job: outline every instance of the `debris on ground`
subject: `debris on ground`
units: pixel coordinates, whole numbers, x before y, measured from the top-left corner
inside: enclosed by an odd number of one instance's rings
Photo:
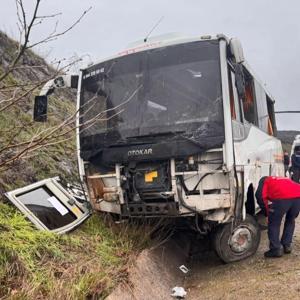
[[[185,274],[187,274],[189,271],[189,269],[184,265],[182,265],[178,268]]]
[[[185,298],[186,294],[187,296],[187,292],[184,289],[183,287],[179,287],[177,286],[172,289],[172,293],[171,296],[178,299],[182,299]]]

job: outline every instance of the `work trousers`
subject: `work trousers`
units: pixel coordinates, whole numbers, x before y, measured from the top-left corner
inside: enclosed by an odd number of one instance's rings
[[[300,197],[299,199],[281,200],[277,200],[273,201],[269,209],[268,222],[268,235],[270,243],[270,249],[280,249],[282,244],[284,246],[289,246],[291,245],[295,227],[295,220],[298,216],[300,209]],[[280,225],[285,214],[285,220],[283,232],[282,236],[280,241]]]

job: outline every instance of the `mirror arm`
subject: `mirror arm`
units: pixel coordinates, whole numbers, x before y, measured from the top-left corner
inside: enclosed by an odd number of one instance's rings
[[[46,122],[47,120],[47,111],[48,101],[47,96],[53,93],[56,88],[77,88],[78,86],[78,82],[79,76],[77,75],[60,75],[53,79],[52,79],[45,83],[40,92],[39,96],[36,96],[34,102],[34,110],[33,117],[34,121],[41,122]]]
[[[53,93],[55,88],[54,85],[54,79],[50,79],[52,80],[47,81],[43,87],[42,88],[40,92],[39,96],[47,96]]]
[[[40,96],[47,96],[53,93],[55,88],[77,88],[78,86],[78,80],[79,76],[77,75],[59,75],[53,79],[49,80],[43,87],[40,92]]]

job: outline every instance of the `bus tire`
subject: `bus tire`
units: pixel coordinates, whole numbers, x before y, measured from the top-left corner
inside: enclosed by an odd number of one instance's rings
[[[244,259],[256,253],[260,242],[261,234],[257,221],[251,216],[247,215],[245,220],[232,230],[232,223],[228,223],[219,227],[215,233],[213,241],[215,251],[222,261],[226,263],[230,263]]]

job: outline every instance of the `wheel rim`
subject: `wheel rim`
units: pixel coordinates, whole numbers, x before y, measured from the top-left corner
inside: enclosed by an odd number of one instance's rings
[[[251,248],[252,244],[252,235],[250,229],[246,227],[237,227],[233,232],[229,240],[229,244],[232,251],[238,254],[242,254]]]

